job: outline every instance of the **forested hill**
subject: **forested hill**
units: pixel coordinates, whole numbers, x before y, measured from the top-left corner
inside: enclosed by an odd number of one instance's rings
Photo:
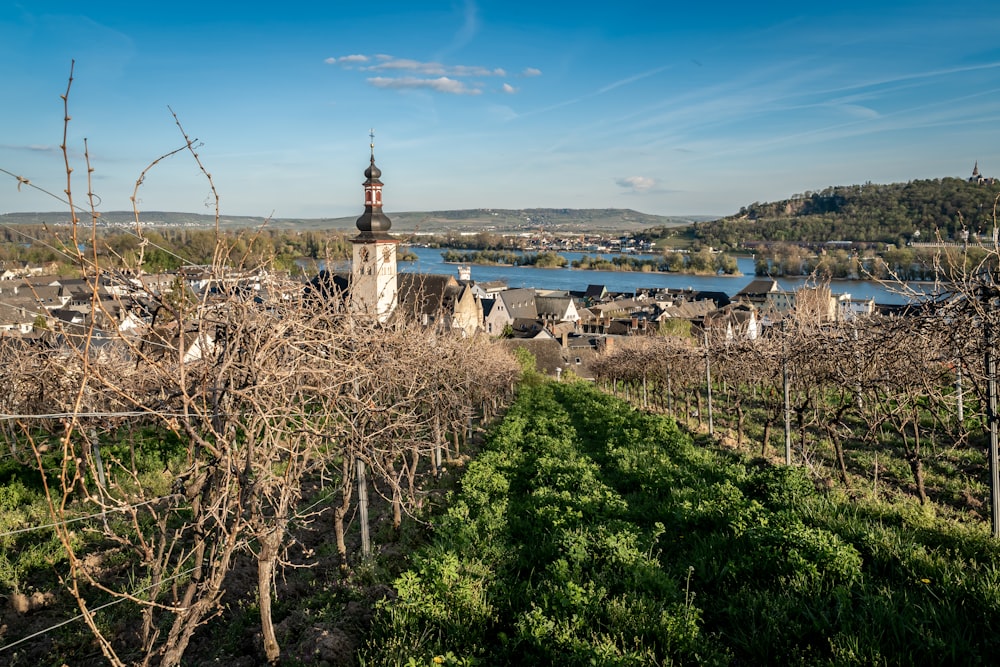
[[[830,187],[818,192],[809,192],[778,202],[752,204],[742,208],[738,214],[715,221],[694,223],[694,236],[703,243],[718,248],[733,248],[757,242],[815,242],[838,241],[897,243],[914,240],[959,239],[963,228],[972,234],[992,234],[995,201],[1000,194],[1000,184],[971,183],[964,179],[943,178],[882,185],[872,184]]]

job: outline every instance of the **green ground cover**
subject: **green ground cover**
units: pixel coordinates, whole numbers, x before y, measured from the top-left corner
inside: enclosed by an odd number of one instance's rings
[[[583,383],[527,385],[505,419],[490,432],[481,455],[471,463],[444,516],[438,520],[432,542],[414,555],[412,567],[395,581],[399,597],[382,605],[363,659],[364,664],[479,664],[638,665],[661,664],[991,664],[1000,642],[987,630],[1000,620],[1000,549],[983,528],[942,521],[914,504],[854,500],[836,491],[818,491],[804,471],[703,447],[666,417],[646,414]]]

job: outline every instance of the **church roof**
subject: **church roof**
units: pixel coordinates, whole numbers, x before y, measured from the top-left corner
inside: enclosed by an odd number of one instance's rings
[[[518,288],[503,291],[498,293],[498,297],[502,299],[511,318],[516,319],[521,318],[532,319],[536,319],[538,315],[535,297],[535,291],[531,288]]]
[[[422,315],[436,315],[444,309],[450,310],[463,289],[454,276],[438,274],[398,273],[397,277],[399,310],[404,313],[415,316]]]
[[[570,297],[552,296],[536,296],[536,305],[539,316],[550,317],[560,317],[565,314],[573,302]]]

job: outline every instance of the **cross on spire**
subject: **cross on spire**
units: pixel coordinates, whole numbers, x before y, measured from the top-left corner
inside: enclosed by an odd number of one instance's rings
[[[373,160],[374,152],[374,130],[372,127],[369,134],[370,138],[370,142],[371,154]]]

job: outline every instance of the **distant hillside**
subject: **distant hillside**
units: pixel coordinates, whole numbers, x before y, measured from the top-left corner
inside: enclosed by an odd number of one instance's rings
[[[627,209],[471,209],[451,211],[410,212],[387,212],[393,223],[393,231],[441,233],[470,231],[477,232],[511,233],[542,229],[548,232],[578,233],[588,231],[640,231],[653,226],[673,227],[689,225],[697,221],[711,220],[712,216],[693,216],[683,217],[650,215]],[[141,213],[142,223],[149,228],[168,227],[211,228],[214,224],[213,216],[201,214],[151,211]],[[357,215],[347,217],[310,219],[270,219],[268,227],[279,229],[295,228],[304,230],[353,229]],[[40,213],[11,213],[0,215],[0,224],[52,225],[69,224],[67,212],[44,212]],[[229,229],[258,227],[266,222],[263,217],[221,216],[220,226]],[[133,225],[133,213],[124,211],[101,212],[101,225],[109,227]]]
[[[214,227],[215,221],[213,215],[177,212],[145,211],[140,214],[141,223],[148,228],[173,228],[186,227],[198,229],[208,229]],[[54,212],[10,213],[0,215],[0,223],[14,225],[68,225],[70,221],[68,213],[64,211]],[[353,227],[356,216],[349,218],[325,219],[271,219],[267,226],[284,229],[300,226],[304,229],[346,229],[349,225]],[[130,227],[134,225],[134,214],[129,211],[111,211],[100,213],[99,227]],[[266,219],[262,217],[248,216],[223,216],[220,217],[220,226],[226,229],[255,228],[264,224]],[[80,217],[85,224],[90,224],[89,215],[81,213]]]
[[[694,225],[693,235],[702,243],[720,248],[733,248],[757,242],[808,242],[849,241],[867,243],[904,243],[912,240],[959,239],[964,229],[975,239],[975,234],[989,235],[994,224],[994,206],[1000,193],[1000,183],[973,183],[956,177],[882,185],[872,184],[830,187],[820,192],[809,192],[773,203],[754,203],[741,209],[737,215]]]

